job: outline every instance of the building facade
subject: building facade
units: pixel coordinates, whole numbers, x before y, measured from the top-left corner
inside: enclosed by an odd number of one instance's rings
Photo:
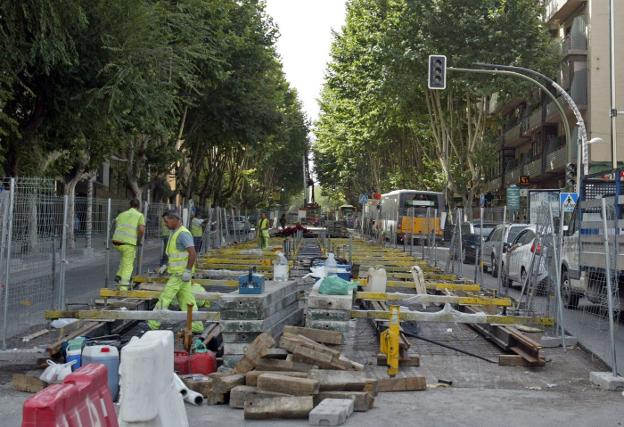
[[[551,34],[561,44],[561,69],[558,82],[568,93],[576,103],[584,119],[589,139],[600,136],[605,143],[591,145],[589,150],[590,172],[611,169],[611,149],[609,29],[608,0],[545,0],[545,22]],[[571,127],[571,141],[567,141],[561,115],[552,100],[544,94],[537,90],[527,97],[513,99],[503,105],[497,105],[494,111],[504,119],[498,144],[499,151],[496,166],[488,175],[484,191],[494,200],[504,200],[505,189],[511,185],[522,185],[528,188],[557,189],[565,187],[565,171],[567,163],[576,163],[577,153],[578,128],[572,111],[566,108],[567,117]],[[624,78],[617,78],[624,68],[624,5],[616,0],[615,5],[615,33],[616,99],[624,99]],[[624,116],[616,119],[617,129],[617,159],[624,162]],[[623,110],[624,102],[615,102]]]

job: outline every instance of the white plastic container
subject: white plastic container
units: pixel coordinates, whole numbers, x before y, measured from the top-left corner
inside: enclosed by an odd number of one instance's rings
[[[82,352],[82,366],[92,363],[99,363],[103,364],[107,367],[108,375],[108,385],[113,401],[117,400],[119,385],[119,353],[117,347],[106,345],[85,346]]]
[[[324,265],[325,265],[326,276],[336,276],[338,268],[337,267],[337,263],[335,259],[335,257],[333,253],[329,253]]]
[[[386,292],[387,278],[386,270],[384,268],[380,268],[376,269],[371,266],[368,271],[368,275],[367,292],[379,292],[384,293]]]
[[[273,281],[283,282],[288,281],[289,269],[287,260],[282,252],[278,252],[275,260],[273,266]]]

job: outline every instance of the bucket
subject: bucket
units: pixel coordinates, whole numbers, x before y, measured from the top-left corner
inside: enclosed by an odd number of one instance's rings
[[[76,361],[72,367],[72,371],[74,371],[82,366],[81,359],[82,349],[84,345],[86,338],[84,337],[77,337],[72,339],[67,342],[67,346],[65,351],[66,359],[67,364],[72,361]]]
[[[117,347],[106,345],[93,345],[84,347],[82,354],[82,364],[85,365],[93,363],[98,363],[106,366],[108,374],[108,387],[111,393],[113,400],[117,400],[119,384],[119,353]]]
[[[276,281],[280,282],[284,282],[288,280],[289,266],[286,264],[274,264],[273,267],[273,280]]]

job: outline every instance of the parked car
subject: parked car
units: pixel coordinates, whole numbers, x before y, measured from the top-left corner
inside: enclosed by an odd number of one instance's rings
[[[484,255],[483,258],[483,267],[484,271],[490,271],[493,277],[498,277],[498,265],[501,240],[503,243],[503,255],[506,253],[508,246],[521,231],[529,226],[529,224],[500,224],[494,229],[486,239],[483,246]],[[505,260],[503,256],[502,261],[504,266]]]
[[[529,274],[531,274],[531,260],[535,254],[535,262],[540,264],[533,267],[536,280],[538,284],[538,290],[542,291],[546,289],[548,284],[548,272],[546,266],[546,260],[542,253],[542,244],[537,242],[536,227],[533,225],[526,228],[518,233],[509,246],[505,256],[505,267],[503,270],[503,286],[510,287],[516,284],[522,286],[526,281]]]
[[[477,233],[469,234],[462,237],[463,263],[468,264],[473,264],[478,261],[477,254],[480,249],[481,245],[481,236]]]
[[[474,234],[479,235],[481,234],[483,237],[485,240],[498,224],[497,223],[485,222],[483,224],[483,229],[481,232],[481,226],[480,221],[475,221],[473,224],[474,230]]]
[[[241,231],[245,233],[249,233],[251,229],[251,225],[249,221],[245,217],[241,216],[235,216],[232,220],[228,222],[228,226],[231,227],[232,232],[233,231]]]
[[[447,220],[444,227],[443,234],[443,240],[447,242],[451,242],[453,235],[455,231],[455,225],[451,223]],[[461,228],[462,236],[471,234],[475,232],[473,224],[469,222],[464,222]]]

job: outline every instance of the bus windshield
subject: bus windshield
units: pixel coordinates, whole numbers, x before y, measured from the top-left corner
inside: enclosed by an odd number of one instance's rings
[[[428,207],[432,216],[434,210],[439,208],[438,201],[439,195],[435,194],[406,194],[401,207],[401,215],[408,215],[408,209],[414,208],[414,216],[426,216]]]

